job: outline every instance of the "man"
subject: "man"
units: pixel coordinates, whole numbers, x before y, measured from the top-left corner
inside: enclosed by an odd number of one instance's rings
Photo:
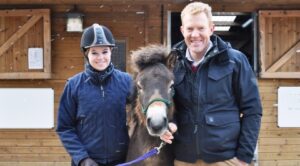
[[[180,29],[185,40],[178,43],[173,47],[173,52],[176,52],[177,60],[174,70],[175,78],[175,93],[174,100],[176,111],[175,122],[170,124],[170,130],[174,132],[178,129],[174,136],[175,137],[174,144],[175,166],[225,166],[229,165],[246,166],[251,162],[258,137],[262,113],[261,105],[256,78],[244,54],[230,47],[230,45],[217,36],[213,34],[214,26],[212,19],[211,6],[200,2],[194,2],[187,5],[181,13],[181,17],[182,25]],[[173,136],[171,132],[167,132],[160,138],[168,143],[172,143]]]

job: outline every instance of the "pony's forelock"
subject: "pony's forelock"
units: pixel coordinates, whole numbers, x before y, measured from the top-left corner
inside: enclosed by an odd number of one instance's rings
[[[146,47],[142,47],[137,50],[131,52],[131,56],[133,64],[134,70],[137,72],[142,70],[148,66],[155,65],[153,64],[161,63],[165,65],[167,64],[166,58],[168,55],[168,51],[165,47],[161,45],[157,45],[153,44]]]

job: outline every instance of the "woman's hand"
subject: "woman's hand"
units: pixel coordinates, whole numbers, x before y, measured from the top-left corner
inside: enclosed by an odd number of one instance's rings
[[[81,163],[80,161],[80,166],[98,166],[98,165],[95,161],[90,158],[88,158],[84,159]]]

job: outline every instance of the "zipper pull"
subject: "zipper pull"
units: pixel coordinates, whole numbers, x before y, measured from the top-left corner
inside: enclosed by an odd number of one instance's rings
[[[83,127],[84,121],[86,117],[85,115],[81,115],[79,116],[80,118],[80,125],[82,129]]]
[[[102,97],[106,96],[104,94],[104,89],[102,85],[101,84],[101,88],[100,86],[102,93]]]
[[[194,128],[194,129],[193,133],[196,134],[198,126],[197,123]]]

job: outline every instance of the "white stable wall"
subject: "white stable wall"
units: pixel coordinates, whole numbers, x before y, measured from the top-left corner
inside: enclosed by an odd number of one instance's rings
[[[49,129],[54,127],[54,90],[50,88],[0,88],[0,128],[3,129]]]

